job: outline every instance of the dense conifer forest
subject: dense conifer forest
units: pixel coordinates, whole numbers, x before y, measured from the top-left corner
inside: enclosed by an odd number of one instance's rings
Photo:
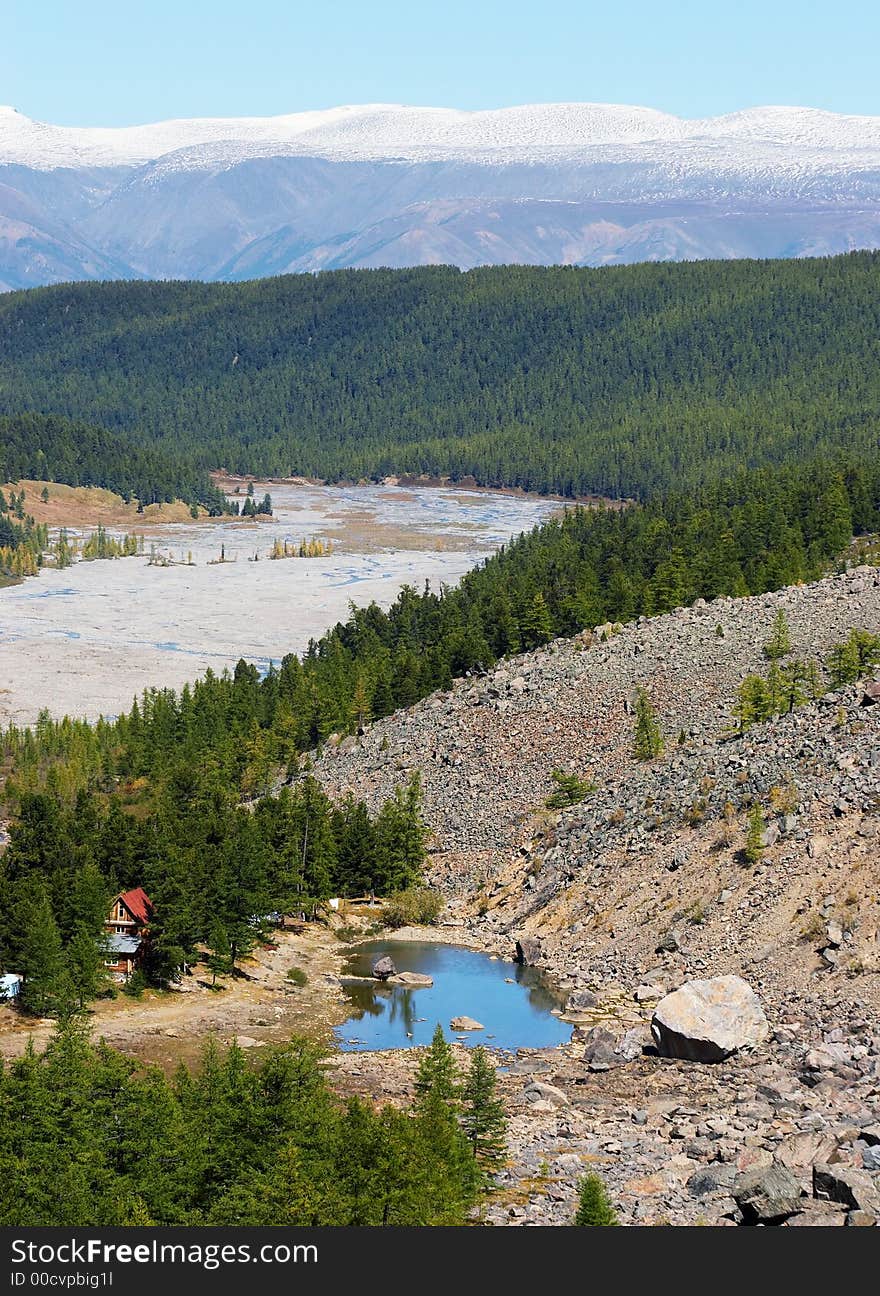
[[[552,492],[641,498],[673,488],[710,482],[740,469],[796,461],[822,450],[877,451],[880,407],[880,253],[860,252],[837,258],[767,262],[737,261],[639,265],[601,269],[502,267],[460,272],[453,268],[331,272],[233,284],[131,282],[63,285],[0,296],[0,413],[58,415],[136,438],[142,467],[156,473],[154,493],[177,481],[184,496],[193,489],[186,474],[216,468],[273,476],[300,474],[335,480],[409,473],[472,475],[482,484]],[[51,457],[71,471],[60,426]]]
[[[135,497],[143,506],[178,499],[203,505],[213,514],[229,511],[225,499],[205,471],[194,467],[186,455],[144,443],[137,436],[111,431],[58,416],[27,413],[0,417],[0,481],[13,482],[23,479],[55,481],[73,486],[98,486],[114,491],[128,501]]]
[[[387,1106],[378,1110],[356,1097],[343,1104],[329,1092],[314,1048],[297,1039],[253,1066],[236,1045],[223,1052],[209,1044],[196,1074],[181,1066],[170,1082],[158,1069],[140,1070],[135,1062],[104,1045],[90,1046],[80,1025],[68,1021],[41,1056],[32,1048],[0,1073],[0,1219],[7,1226],[235,1225],[240,1226],[381,1225],[461,1225],[487,1184],[487,1175],[505,1142],[493,1099],[494,1081],[478,1048],[464,1077],[458,1076],[448,1045],[437,1036],[420,1065],[413,1108],[403,1111]]]

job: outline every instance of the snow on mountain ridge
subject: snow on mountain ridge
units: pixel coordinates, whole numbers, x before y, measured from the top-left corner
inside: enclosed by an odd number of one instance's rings
[[[543,156],[606,159],[613,148],[648,161],[681,153],[692,162],[731,165],[737,170],[780,165],[786,170],[834,169],[841,156],[861,168],[880,166],[880,117],[845,116],[806,108],[764,107],[702,120],[687,120],[647,108],[615,105],[563,103],[529,105],[477,112],[396,105],[353,105],[266,118],[184,119],[124,128],[59,127],[33,121],[9,107],[0,107],[0,164],[19,164],[36,170],[141,165],[166,160],[171,169],[234,163],[251,156],[294,155],[321,156],[343,160],[446,160],[483,162],[540,161]]]

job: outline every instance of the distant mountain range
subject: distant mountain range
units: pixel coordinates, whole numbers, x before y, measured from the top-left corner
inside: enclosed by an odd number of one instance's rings
[[[598,265],[643,261],[819,255],[880,246],[880,117],[849,117],[803,108],[760,108],[706,120],[685,120],[641,107],[552,103],[481,112],[382,105],[344,107],[271,118],[181,120],[123,129],[58,127],[32,121],[11,108],[0,108],[0,288],[12,289],[75,279],[140,278],[246,279],[295,271],[443,263],[464,267],[504,263]]]

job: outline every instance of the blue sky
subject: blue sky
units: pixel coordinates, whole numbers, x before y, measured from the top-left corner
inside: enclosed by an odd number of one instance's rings
[[[585,100],[641,104],[688,116],[705,116],[768,103],[806,105],[846,112],[880,114],[880,3],[876,0],[725,0],[620,0],[532,0],[531,4],[508,0],[323,0],[108,0],[4,0],[0,9],[0,100],[35,118],[66,124],[120,125],[177,116],[272,114],[346,103],[387,102],[481,108],[536,101]]]

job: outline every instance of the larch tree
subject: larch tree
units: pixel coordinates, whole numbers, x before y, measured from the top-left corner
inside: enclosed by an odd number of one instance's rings
[[[473,1048],[468,1070],[461,1088],[461,1124],[480,1171],[487,1177],[502,1165],[506,1156],[506,1138],[507,1122],[503,1104],[498,1097],[496,1074],[483,1046]]]
[[[637,760],[649,761],[662,754],[664,747],[662,732],[646,690],[640,685],[636,692],[635,710],[634,754]]]
[[[598,1174],[593,1173],[583,1176],[579,1186],[578,1206],[573,1222],[575,1226],[594,1226],[605,1227],[618,1225],[619,1221],[609,1199],[604,1183]]]

